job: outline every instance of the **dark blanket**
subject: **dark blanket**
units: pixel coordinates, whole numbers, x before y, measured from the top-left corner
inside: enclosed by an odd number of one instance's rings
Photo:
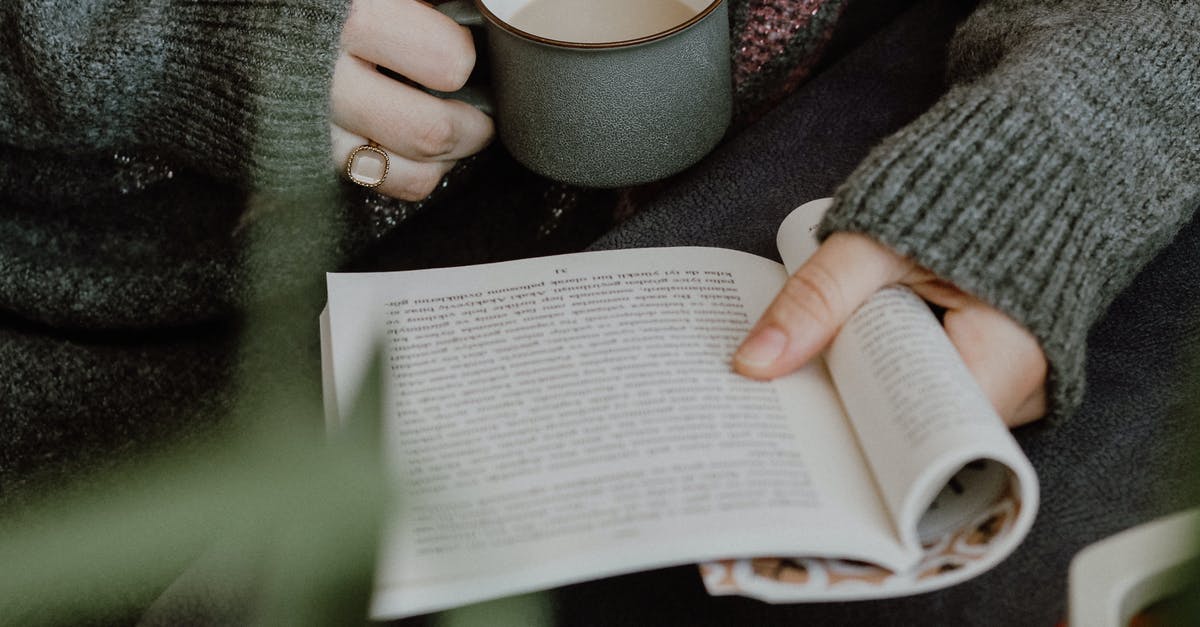
[[[1194,413],[1187,411],[1187,356],[1200,350],[1200,224],[1192,224],[1145,270],[1096,327],[1089,340],[1088,395],[1079,416],[1059,427],[1032,426],[1017,434],[1041,475],[1044,501],[1034,531],[1014,556],[986,575],[952,589],[911,598],[876,602],[775,606],[740,598],[708,598],[692,565],[565,587],[553,593],[556,617],[563,625],[849,625],[860,624],[1051,625],[1064,617],[1067,561],[1083,546],[1126,527],[1199,502],[1189,486],[1200,473],[1195,462]],[[258,346],[270,346],[268,360],[301,364],[300,375],[316,378],[316,331],[304,338],[259,338],[238,354],[239,325],[233,322],[140,334],[68,334],[11,319],[0,319],[0,359],[6,374],[0,388],[0,503],[11,512],[49,488],[69,482],[86,491],[97,470],[176,441],[206,437],[231,402],[227,392],[242,360]],[[780,219],[801,202],[828,195],[875,143],[921,113],[941,93],[944,45],[964,7],[949,0],[924,1],[823,71],[773,113],[729,141],[701,165],[656,191],[644,212],[601,238],[594,248],[675,245],[725,246],[775,258],[774,233]],[[438,249],[468,239],[495,237],[489,222],[463,209],[415,221],[408,233],[447,233],[443,239],[400,233],[361,269],[383,269],[412,264],[405,238],[426,241],[428,264],[438,263]],[[193,624],[205,618],[203,567],[190,572],[157,603],[151,618],[161,624]],[[294,318],[314,320],[320,302],[292,305]]]

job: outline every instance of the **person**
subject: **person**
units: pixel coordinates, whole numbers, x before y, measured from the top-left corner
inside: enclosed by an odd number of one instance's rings
[[[0,468],[9,504],[120,450],[143,450],[145,441],[229,408],[229,402],[206,392],[243,369],[226,329],[211,324],[287,294],[401,229],[413,210],[374,194],[420,203],[462,159],[490,143],[492,122],[476,111],[373,71],[382,64],[414,84],[445,92],[463,84],[476,55],[467,32],[415,0],[359,0],[345,5],[309,0],[224,6],[175,2],[22,0],[0,7],[0,59],[4,219],[0,240],[0,305],[6,313],[0,354],[20,375],[3,382],[5,429],[16,444]],[[926,74],[877,49],[872,74],[838,73],[844,92],[819,84],[815,92],[830,96],[817,119],[842,133],[815,155],[792,142],[805,128],[790,112],[815,109],[805,93],[783,100],[818,64],[838,21],[864,9],[836,0],[795,3],[745,0],[734,4],[735,56],[743,124],[710,161],[670,183],[596,246],[714,242],[761,251],[781,211],[827,190],[822,175],[842,179],[817,257],[791,281],[735,359],[738,370],[755,377],[778,376],[814,355],[856,305],[886,282],[904,282],[946,309],[947,331],[1003,416],[1014,425],[1048,413],[1063,419],[1078,410],[1082,398],[1087,331],[1133,278],[1194,214],[1198,190],[1197,46],[1194,4],[1061,2],[1051,6],[1008,0],[985,1],[958,30],[949,64],[954,86],[940,98],[926,79],[920,98],[882,77],[938,74],[937,40],[923,41],[921,29],[903,30]],[[332,183],[352,169],[351,152],[376,143],[393,167],[375,191]],[[940,3],[923,1],[909,20],[939,21]],[[868,154],[836,151],[837,142],[865,145],[880,144]],[[891,96],[878,117],[849,115]],[[251,244],[273,238],[286,244],[258,251]],[[730,164],[739,177],[725,179],[716,164]],[[871,133],[857,133],[838,119],[853,119]],[[51,481],[26,479],[49,468]]]

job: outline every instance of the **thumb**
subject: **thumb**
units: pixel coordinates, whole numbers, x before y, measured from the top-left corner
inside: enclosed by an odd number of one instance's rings
[[[733,366],[735,371],[755,379],[771,379],[795,371],[825,348],[852,313],[880,288],[901,279],[913,264],[869,237],[852,233],[835,233],[824,242],[817,251],[787,282],[734,355]]]

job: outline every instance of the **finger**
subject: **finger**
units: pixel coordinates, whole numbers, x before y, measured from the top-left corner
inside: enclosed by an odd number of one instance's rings
[[[1048,366],[1038,340],[1026,329],[1003,313],[979,301],[972,305],[947,312],[944,323],[948,335],[962,357],[968,369],[1008,426],[1017,426],[1041,417],[1046,411],[1045,384]]]
[[[361,136],[369,137],[393,150],[399,155],[414,161],[453,161],[475,153],[487,145],[495,133],[491,118],[469,105],[459,101],[438,98],[382,75],[361,60],[345,54],[338,61],[335,69],[332,102],[332,116],[335,124]]]
[[[412,0],[356,0],[343,31],[342,46],[349,53],[375,65],[383,66],[424,86],[439,91],[455,91],[465,84],[475,64],[476,53],[469,30],[426,4]]]
[[[848,233],[836,233],[828,238],[817,251],[787,282],[782,290],[765,312],[734,356],[734,370],[753,378],[770,379],[796,370],[825,347],[848,317],[864,302],[882,287],[901,278],[913,264],[866,236]]]
[[[455,162],[417,162],[405,158],[382,146],[389,156],[389,167],[383,183],[374,189],[383,194],[406,201],[417,201],[428,197],[437,187],[453,166]],[[333,146],[336,164],[344,174],[350,154],[358,147],[367,143],[367,139],[336,126],[332,128]]]
[[[921,277],[917,280],[912,280],[908,277],[901,281],[911,289],[924,300],[928,302],[948,310],[960,309],[978,301],[972,296],[946,281],[939,279],[928,270],[920,269]]]

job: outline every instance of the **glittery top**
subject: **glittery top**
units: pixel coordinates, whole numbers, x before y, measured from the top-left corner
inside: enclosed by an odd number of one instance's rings
[[[791,92],[809,76],[832,36],[833,29],[844,8],[845,0],[740,0],[732,3],[731,36],[733,44],[733,72],[738,123],[745,124]]]

